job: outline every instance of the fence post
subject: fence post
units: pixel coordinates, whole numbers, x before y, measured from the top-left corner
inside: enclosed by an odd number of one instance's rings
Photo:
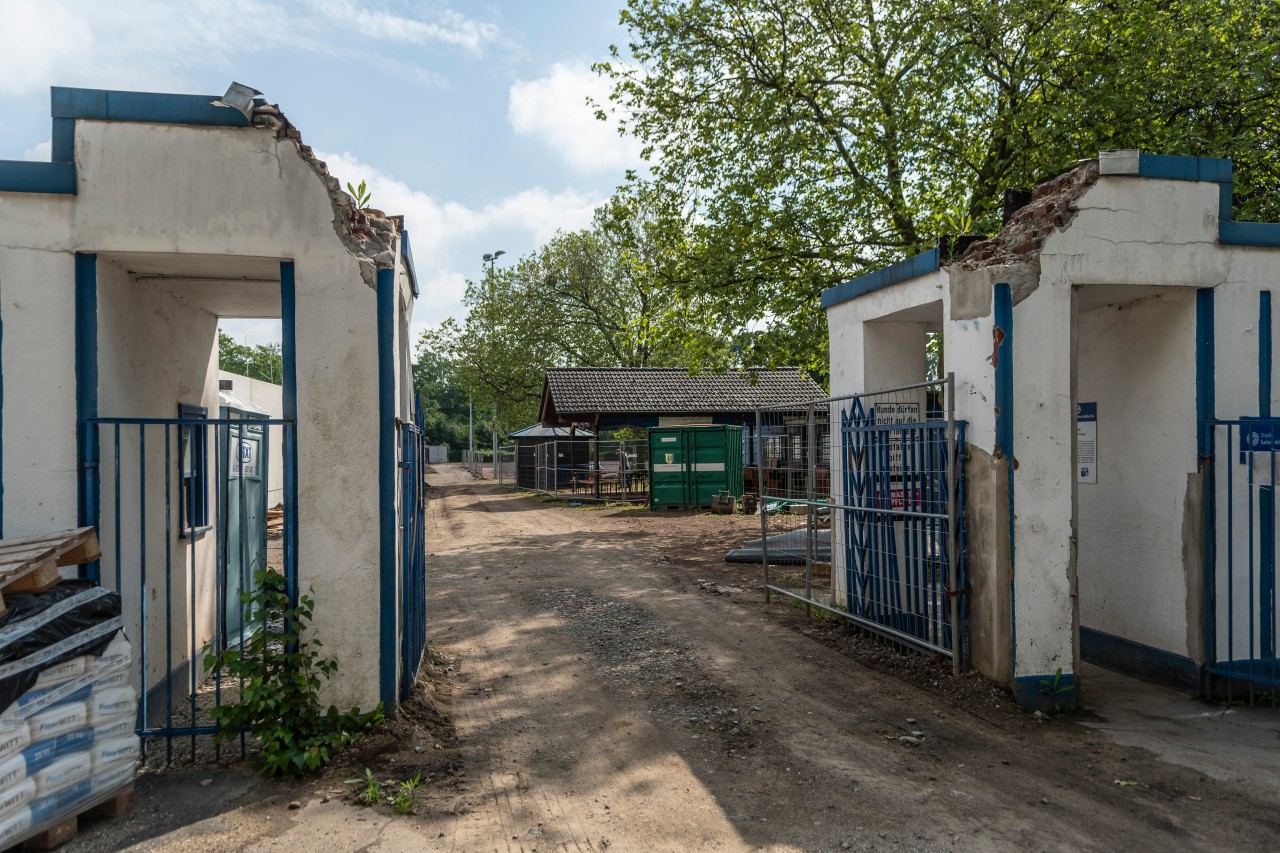
[[[959,495],[957,477],[957,451],[954,394],[954,372],[946,375],[946,434],[948,509],[947,551],[949,572],[948,587],[949,610],[952,629],[952,668],[954,676],[959,676],[961,667],[961,652],[962,646],[960,615],[960,599],[959,556],[956,552],[958,540],[958,503]]]
[[[811,605],[807,602],[812,600],[812,573],[816,547],[816,508],[813,502],[816,497],[816,469],[817,459],[816,448],[815,405],[811,403],[808,407],[806,430],[806,454],[807,458],[806,475],[806,496],[808,503],[806,517],[806,555],[805,578],[806,616],[812,616]]]
[[[759,510],[761,521],[761,549],[766,603],[771,602],[771,595],[769,573],[768,544],[768,514],[766,506],[763,459],[763,455],[762,410],[756,409],[756,450],[757,480],[759,503]]]

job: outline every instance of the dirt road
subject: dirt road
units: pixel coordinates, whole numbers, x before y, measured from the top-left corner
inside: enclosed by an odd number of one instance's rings
[[[711,594],[726,566],[714,562],[718,544],[751,532],[751,518],[653,516],[642,511],[568,509],[510,495],[445,468],[431,510],[431,635],[436,649],[456,667],[453,713],[469,782],[463,813],[440,823],[439,850],[523,850],[1160,849],[1261,849],[1272,844],[1280,827],[1270,795],[1255,795],[1113,743],[1108,736],[1070,723],[1041,724],[1006,707],[978,708],[877,672],[796,630],[805,620],[793,605],[765,606],[759,590]],[[920,746],[899,742],[914,732]]]
[[[758,531],[752,518],[655,514],[643,510],[568,508],[506,493],[451,465],[433,476],[429,523],[429,678],[402,718],[364,741],[320,777],[287,784],[255,779],[251,767],[173,769],[139,778],[139,804],[132,818],[100,823],[71,844],[73,850],[486,851],[1191,850],[1273,849],[1280,830],[1273,785],[1222,782],[1163,760],[1070,719],[1044,723],[1022,713],[976,675],[951,680],[948,665],[898,653],[835,623],[809,619],[791,603],[765,604],[755,568],[725,565],[723,552]],[[415,816],[355,805],[345,780],[369,767],[381,779],[424,778]]]

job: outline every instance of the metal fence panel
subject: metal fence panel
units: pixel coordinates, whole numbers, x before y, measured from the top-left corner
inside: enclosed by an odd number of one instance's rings
[[[1209,473],[1210,492],[1206,507],[1206,672],[1222,681],[1228,699],[1239,686],[1252,701],[1260,694],[1274,706],[1280,683],[1280,659],[1277,655],[1277,638],[1280,634],[1280,601],[1276,582],[1277,518],[1275,487],[1280,436],[1280,419],[1215,420],[1205,424],[1211,465]]]
[[[941,380],[870,393],[774,406],[758,410],[754,452],[760,491],[761,552],[766,588],[841,616],[904,645],[952,657],[957,669],[966,658],[966,588],[963,533],[964,485],[964,423],[955,421],[952,399],[953,379]]]
[[[145,758],[148,741],[164,740],[164,761],[173,762],[176,739],[189,740],[189,758],[198,756],[197,738],[218,732],[210,714],[214,708],[236,701],[243,685],[218,668],[206,669],[205,654],[240,647],[264,627],[262,614],[240,599],[256,588],[255,574],[266,569],[284,575],[286,587],[296,602],[296,552],[290,545],[294,515],[287,510],[271,523],[267,497],[276,485],[270,447],[281,448],[283,480],[291,479],[295,430],[293,421],[231,417],[227,418],[97,418],[85,423],[85,444],[95,519],[103,546],[103,559],[84,568],[86,575],[121,594],[126,628],[138,659],[131,675],[140,703],[137,733],[143,738]]]
[[[401,651],[402,661],[400,698],[407,699],[415,685],[426,649],[426,589],[425,566],[426,516],[425,469],[429,451],[425,439],[423,413],[415,402],[413,421],[401,425],[401,479],[402,493],[401,516]]]
[[[549,441],[533,446],[532,487],[534,491],[570,500],[594,501],[648,502],[649,464],[647,439],[609,441],[594,439],[590,441]],[[510,481],[502,484],[519,486],[519,474],[513,448]]]

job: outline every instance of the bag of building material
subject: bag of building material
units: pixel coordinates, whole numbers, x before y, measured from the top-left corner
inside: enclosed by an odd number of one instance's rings
[[[6,595],[7,612],[0,618],[0,715],[12,718],[14,704],[35,688],[43,672],[55,669],[54,681],[40,687],[40,692],[23,703],[16,716],[24,717],[57,703],[81,687],[80,676],[70,675],[59,669],[60,665],[84,656],[99,657],[107,652],[122,626],[119,596],[88,581],[66,580],[43,593]]]
[[[0,763],[10,756],[19,753],[30,745],[30,729],[25,721],[13,721],[6,725],[0,725]]]
[[[35,798],[36,786],[34,780],[28,778],[7,786],[0,791],[0,821]]]
[[[115,722],[122,716],[132,716],[136,713],[137,703],[136,693],[131,686],[94,692],[88,699],[88,725],[95,727]]]
[[[32,776],[35,782],[37,798],[44,798],[68,788],[90,777],[92,766],[91,754],[86,750],[55,758],[52,763]]]
[[[64,581],[44,593],[6,595],[9,612],[0,619],[0,850],[35,836],[119,794],[134,778],[140,743],[134,732],[138,699],[131,685],[132,649],[121,628],[119,596],[85,581]]]
[[[71,701],[53,706],[30,717],[28,721],[32,742],[47,740],[69,732],[84,728],[86,724],[88,712],[84,701]]]

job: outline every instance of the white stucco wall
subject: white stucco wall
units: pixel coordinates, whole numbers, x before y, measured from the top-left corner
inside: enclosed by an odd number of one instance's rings
[[[121,592],[131,640],[139,647],[144,643],[141,619],[141,573],[145,567],[150,591],[148,606],[155,615],[163,610],[167,591],[172,617],[168,638],[153,620],[146,633],[149,687],[154,688],[171,670],[181,678],[184,663],[194,660],[200,673],[200,651],[216,632],[216,531],[198,534],[193,542],[180,536],[178,429],[169,430],[169,463],[166,467],[164,426],[135,426],[123,424],[119,429],[120,584],[117,589],[115,430],[109,426],[99,428],[102,514],[100,532],[104,555],[101,565],[103,583]],[[215,418],[217,413],[216,350],[217,317],[177,297],[166,286],[134,280],[124,268],[102,257],[97,264],[98,300],[99,411],[102,417],[177,418],[179,403],[203,407]],[[214,434],[208,429],[208,472],[206,495],[210,523],[214,522]],[[171,497],[168,531],[165,526],[164,507],[166,480]],[[140,464],[140,441],[146,441],[145,472]],[[165,585],[166,564],[172,577]],[[175,688],[179,705],[183,693]]]
[[[1198,492],[1198,485],[1187,478],[1196,472],[1195,363],[1195,293],[1188,288],[1080,310],[1076,321],[1079,339],[1077,398],[1098,405],[1097,483],[1078,483],[1078,566],[1081,625],[1182,655],[1192,655],[1187,636],[1187,581],[1183,545],[1189,487]]]
[[[312,631],[339,661],[339,672],[324,699],[339,705],[373,706],[379,695],[379,543],[377,323],[375,292],[363,279],[359,264],[333,232],[334,211],[325,187],[291,142],[263,129],[194,127],[78,120],[75,143],[80,195],[66,198],[0,193],[0,310],[3,314],[5,534],[16,535],[75,525],[74,253],[99,253],[100,414],[176,416],[177,397],[199,395],[216,415],[215,316],[130,278],[110,260],[115,253],[161,253],[205,256],[208,274],[216,276],[218,256],[295,261],[296,293],[300,583],[317,601]],[[400,342],[392,341],[399,406],[404,406],[408,367]],[[188,384],[147,388],[141,379],[158,371]],[[398,292],[412,309],[406,276],[397,273]]]
[[[1215,407],[1219,419],[1257,414],[1258,292],[1280,283],[1280,251],[1222,245],[1217,242],[1219,188],[1216,184],[1104,176],[1077,200],[1074,220],[1049,235],[1033,265],[965,271],[956,266],[829,308],[833,394],[863,392],[882,367],[866,363],[893,348],[876,339],[875,321],[938,298],[930,289],[942,279],[945,366],[957,375],[957,416],[969,422],[971,492],[970,537],[970,578],[984,577],[983,596],[998,595],[1001,573],[1003,476],[995,454],[994,345],[990,289],[999,280],[1013,283],[1015,548],[1011,579],[1015,609],[1006,618],[1016,637],[1010,674],[1015,678],[1074,671],[1076,623],[1197,661],[1200,631],[1199,494],[1195,412],[1196,289],[1213,288],[1215,308]],[[1075,484],[1075,403],[1099,403],[1099,484]],[[1248,500],[1247,465],[1233,468],[1236,507]],[[1219,528],[1219,620],[1225,619],[1225,562]],[[1234,536],[1237,567],[1250,537],[1238,513]],[[1216,485],[1220,509],[1226,501],[1226,477],[1220,468]],[[999,606],[973,601],[988,619],[1001,617]],[[1238,608],[1235,646],[1240,649],[1242,611]],[[1247,594],[1237,570],[1233,596]],[[1272,409],[1280,409],[1280,392],[1271,388]]]

